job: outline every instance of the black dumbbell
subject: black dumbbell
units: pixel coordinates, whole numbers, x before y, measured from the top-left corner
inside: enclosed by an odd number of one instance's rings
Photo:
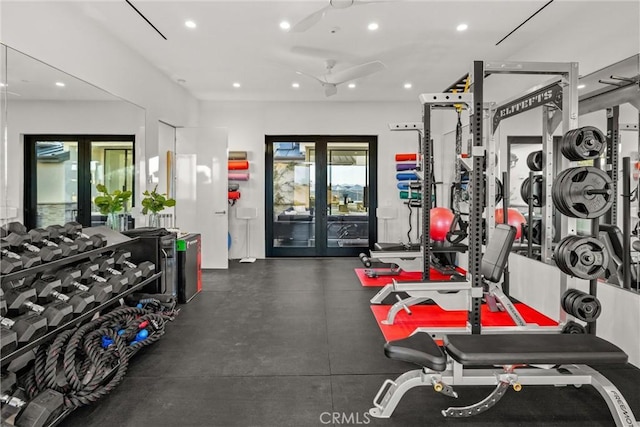
[[[42,263],[41,257],[39,255],[29,252],[18,254],[12,251],[12,248],[10,243],[3,239],[0,243],[0,254],[2,255],[2,259],[8,259],[11,263],[15,263],[15,260],[19,259],[23,268],[30,268],[34,266],[38,265]],[[17,264],[11,264],[14,269],[11,271],[16,271]],[[3,271],[5,267],[4,260],[2,264]],[[2,271],[5,274],[9,274],[9,272]]]
[[[120,286],[116,286],[116,280],[111,280],[113,287],[114,293],[119,293],[129,285],[133,286],[142,280],[142,272],[137,269],[126,270],[122,271],[114,268],[114,257],[102,257],[91,261],[98,264],[98,271],[104,274],[108,274],[117,278],[126,279],[121,281]]]
[[[36,291],[37,297],[37,302],[41,304],[49,302],[55,302],[57,300],[70,306],[73,314],[79,315],[84,313],[93,307],[95,302],[95,297],[87,292],[77,291],[67,295],[60,292],[62,284],[61,280],[55,278],[51,276],[45,276],[35,281],[32,285]]]
[[[35,289],[24,286],[19,286],[4,290],[4,298],[6,302],[8,314],[14,316],[31,311],[40,314],[44,311],[44,307],[43,307],[34,303],[37,297]]]
[[[2,425],[5,426],[5,420],[13,420],[26,404],[26,402],[18,397],[13,395],[17,390],[16,384],[17,384],[15,373],[7,371],[5,371],[0,378],[0,402],[2,405],[1,413],[2,421]],[[7,425],[14,425],[12,424],[6,424]]]
[[[108,300],[113,292],[113,283],[116,282],[118,286],[120,280],[118,277],[114,276],[108,280],[96,274],[98,271],[98,264],[91,262],[86,262],[77,266],[81,271],[81,280],[85,281],[89,288],[88,292],[94,295],[97,303],[102,303]]]
[[[87,238],[83,237],[78,237],[72,240],[66,236],[66,230],[64,226],[58,225],[50,225],[46,229],[49,233],[50,239],[51,239],[59,243],[63,242],[72,245],[76,245],[79,252],[83,252],[88,251],[93,249],[94,247],[93,241]]]
[[[41,248],[44,246],[59,248],[62,252],[62,257],[67,257],[78,253],[78,245],[74,243],[61,242],[57,243],[53,242],[50,238],[50,234],[47,230],[40,228],[36,228],[28,231],[28,233],[31,237],[32,243],[36,244]]]
[[[129,261],[131,254],[129,251],[124,251],[120,250],[115,252],[113,256],[116,265],[121,269],[139,269],[142,275],[142,279],[146,279],[151,276],[155,273],[155,266],[152,262],[148,261],[144,261],[137,265]]]
[[[74,268],[68,268],[56,271],[53,277],[60,280],[62,290],[73,300],[79,300],[75,309],[77,314],[84,313],[93,307],[97,302],[94,294],[89,293],[89,287],[79,282],[81,275],[81,271]]]
[[[20,257],[16,254],[9,251],[3,250],[0,254],[0,272],[5,275],[13,272],[22,269],[23,265]]]
[[[31,236],[26,233],[22,233],[14,231],[5,238],[5,239],[13,248],[20,249],[24,252],[25,251],[39,255],[43,262],[49,262],[58,259],[62,257],[62,250],[57,247],[50,247],[46,246],[42,248],[39,248],[31,244]]]
[[[4,292],[2,288],[0,288],[0,316],[5,316],[7,313],[8,309],[6,301],[4,298]]]
[[[4,317],[0,317],[0,325],[12,331],[16,332],[18,344],[28,343],[44,336],[47,331],[47,319],[35,313],[28,313],[11,319]]]
[[[93,242],[94,248],[98,248],[106,246],[107,240],[105,236],[101,234],[95,234],[91,236],[86,235],[82,231],[82,225],[77,222],[67,222],[64,227],[66,232],[66,235],[72,238],[79,237],[87,238]]]

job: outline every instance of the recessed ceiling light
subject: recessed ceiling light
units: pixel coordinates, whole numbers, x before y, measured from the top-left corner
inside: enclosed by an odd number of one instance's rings
[[[192,29],[195,28],[196,28],[196,23],[194,21],[188,20],[186,21],[185,22],[185,26]]]
[[[356,84],[354,83],[349,83],[348,86],[348,88],[352,89],[356,87]]]
[[[293,84],[292,82],[292,87],[297,89],[298,88],[300,87],[299,83],[295,82]]]
[[[577,87],[577,89],[582,89],[586,87],[586,85],[584,84],[579,84]]]
[[[460,32],[468,29],[468,25],[465,23],[460,23],[456,28],[456,30]]]
[[[287,21],[281,21],[279,25],[282,30],[289,30],[291,26],[289,22]]]
[[[56,82],[55,85],[59,87],[64,87],[65,85],[65,83],[61,82]]]
[[[405,83],[404,86],[405,89],[410,89],[412,88],[412,84],[410,83]]]
[[[241,84],[237,82],[234,82],[233,85],[234,88],[240,88],[241,86]]]
[[[374,31],[378,29],[379,27],[379,25],[375,22],[373,22],[368,25],[368,29],[371,31]]]

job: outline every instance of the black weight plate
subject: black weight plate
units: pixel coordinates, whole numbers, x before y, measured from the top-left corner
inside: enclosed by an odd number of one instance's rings
[[[607,212],[611,207],[614,201],[611,178],[604,171],[588,166],[568,169],[559,174],[553,185],[552,198],[557,209],[566,216],[587,219],[596,218]],[[601,194],[593,194],[592,191],[601,191]]]
[[[573,303],[572,307],[573,315],[580,320],[587,322],[592,322],[596,320],[601,313],[601,304],[597,298],[591,295],[586,294],[582,294],[577,297]]]
[[[531,152],[527,157],[527,164],[530,170],[535,172],[538,171],[542,171],[543,167],[542,162],[542,150],[538,150],[538,151]]]
[[[566,273],[568,269],[566,265],[565,265],[563,248],[572,237],[573,236],[567,236],[560,241],[554,250],[554,259],[558,268],[562,271]]]
[[[567,308],[566,312],[571,315],[575,317],[574,311],[574,307],[573,305],[577,298],[584,293],[576,289],[574,289],[570,294],[567,299],[566,303],[565,303]]]
[[[590,126],[579,128],[570,131],[562,138],[561,149],[563,155],[570,160],[575,161],[598,158],[603,152],[606,146],[606,139],[603,133],[597,128]]]
[[[571,275],[587,280],[594,279],[602,275],[606,269],[609,261],[609,256],[603,243],[596,239],[589,237],[581,238],[574,236],[562,249],[565,264]]]
[[[496,178],[495,195],[495,203],[498,204],[502,200],[504,193],[504,191],[502,183],[498,178]]]
[[[564,311],[569,314],[571,314],[571,304],[573,300],[571,299],[574,294],[575,289],[571,288],[571,289],[566,290],[562,297],[561,298],[561,306]]]
[[[520,194],[523,201],[528,204],[530,188],[530,178],[528,177],[526,178],[525,178],[521,185],[520,190]]]
[[[586,330],[585,327],[573,321],[568,321],[565,325],[562,330],[563,335],[564,334],[586,334]]]

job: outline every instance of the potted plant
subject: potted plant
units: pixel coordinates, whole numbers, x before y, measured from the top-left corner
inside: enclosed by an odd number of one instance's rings
[[[97,191],[102,194],[95,197],[94,202],[101,214],[107,216],[107,226],[117,231],[121,231],[120,221],[118,221],[118,214],[126,209],[126,204],[132,195],[132,191],[124,191],[116,190],[110,193],[104,184],[97,184],[96,187]]]
[[[147,190],[143,193],[144,197],[141,202],[142,206],[142,214],[146,215],[150,213],[148,222],[148,226],[159,227],[159,220],[158,213],[168,207],[172,207],[176,205],[176,201],[172,198],[168,198],[166,194],[157,192],[157,184],[151,192]]]

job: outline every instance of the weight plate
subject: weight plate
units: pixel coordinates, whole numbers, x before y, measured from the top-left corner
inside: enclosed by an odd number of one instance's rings
[[[538,151],[531,152],[527,157],[527,164],[530,170],[535,172],[538,171],[542,171],[543,167],[542,162],[542,150],[538,150]]]
[[[570,160],[576,161],[597,158],[601,156],[606,146],[606,139],[604,135],[597,127],[587,126],[568,131],[563,138],[560,145],[561,151],[564,156]]]
[[[567,334],[584,334],[587,332],[586,331],[585,327],[573,321],[568,321],[565,325],[562,330],[562,333]]]
[[[573,276],[588,280],[597,278],[603,274],[609,262],[609,256],[603,243],[597,239],[589,237],[582,238],[575,236],[571,236],[562,248],[560,255],[563,264],[565,268],[564,272]]]
[[[576,218],[590,219],[600,217],[610,209],[614,201],[612,180],[604,171],[590,166],[567,169],[559,174],[553,184],[552,191],[552,198],[555,206],[564,215]]]
[[[531,182],[532,180],[528,177],[522,182],[520,189],[520,194],[524,202],[528,203],[530,198],[532,195],[532,202],[532,206],[537,207],[541,207],[543,202],[543,187],[542,183],[543,179],[541,175],[533,175],[533,185]],[[533,192],[533,195],[529,192]]]
[[[598,299],[592,295],[581,293],[581,295],[578,295],[574,302],[572,307],[573,311],[572,315],[580,320],[587,322],[592,322],[596,320],[601,313],[601,305]]]
[[[574,297],[574,293],[575,289],[568,289],[563,295],[561,298],[561,306],[562,308],[566,313],[571,314],[571,305],[573,301],[572,297]]]

